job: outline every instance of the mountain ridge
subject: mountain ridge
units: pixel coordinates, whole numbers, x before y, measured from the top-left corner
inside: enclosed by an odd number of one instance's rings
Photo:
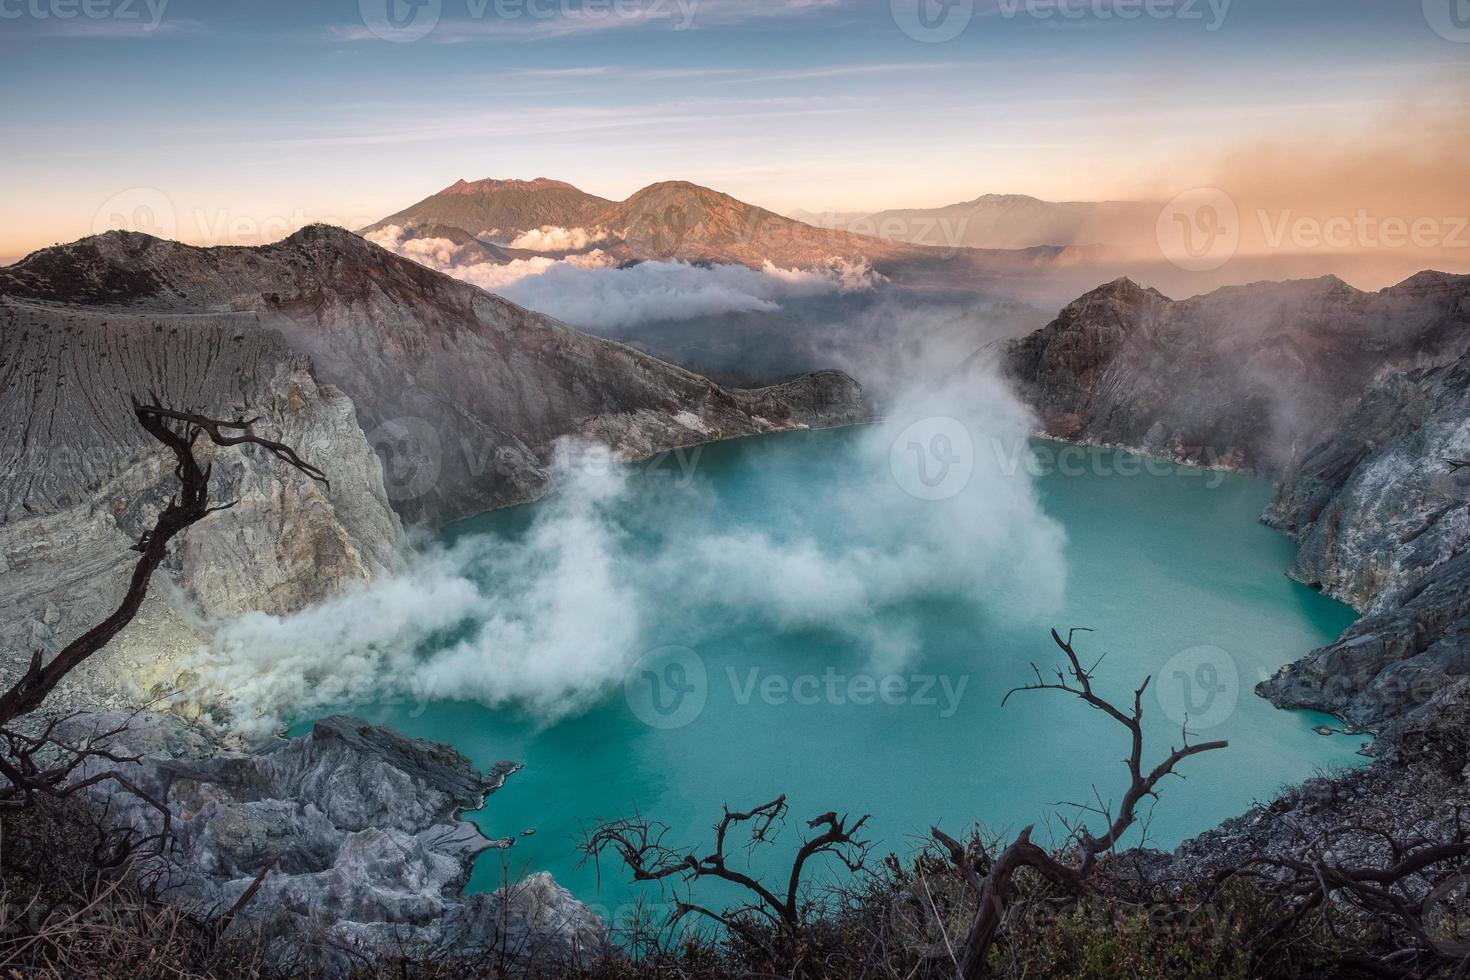
[[[1122,277],[1080,296],[1037,332],[1006,344],[1001,355],[1006,368],[1050,435],[1271,477],[1276,491],[1261,520],[1295,539],[1299,549],[1287,574],[1365,614],[1334,642],[1283,668],[1256,688],[1276,705],[1332,712],[1357,730],[1385,733],[1413,724],[1470,684],[1470,476],[1450,462],[1470,458],[1470,277],[1424,270],[1380,291],[1362,291],[1334,277],[1231,286],[1179,301]]]
[[[394,226],[411,230],[443,225],[503,248],[521,235],[548,227],[561,230],[581,229],[597,239],[596,247],[622,263],[652,260],[739,264],[759,269],[767,262],[786,268],[826,267],[835,262],[867,262],[882,274],[926,286],[962,283],[973,277],[1009,277],[1042,269],[1062,268],[1106,258],[1097,247],[1042,243],[1021,248],[979,249],[946,244],[912,244],[839,229],[817,227],[687,180],[662,180],[638,189],[620,203],[594,197],[564,182],[539,177],[534,181],[494,180],[471,182],[461,180],[405,209],[357,230],[367,236]],[[486,236],[493,221],[495,234]]]
[[[564,440],[600,443],[628,460],[722,438],[859,421],[869,416],[858,384],[839,372],[818,372],[764,388],[731,388],[613,341],[596,338],[380,248],[341,228],[310,226],[272,245],[199,248],[132,232],[112,232],[37,252],[0,272],[0,375],[5,381],[0,457],[7,465],[0,529],[8,591],[0,599],[0,638],[53,650],[100,616],[129,548],[171,491],[166,454],[132,427],[129,400],[134,394],[229,418],[255,416],[331,475],[329,490],[249,453],[223,453],[217,472],[221,495],[237,494],[243,502],[182,535],[171,588],[154,589],[148,608],[95,663],[98,697],[148,699],[152,683],[171,690],[178,659],[204,643],[202,618],[254,611],[284,614],[394,570],[404,546],[404,524],[437,525],[537,497],[550,489],[557,446]]]

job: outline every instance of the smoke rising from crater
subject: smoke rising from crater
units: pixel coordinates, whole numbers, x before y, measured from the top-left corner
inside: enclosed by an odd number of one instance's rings
[[[624,671],[646,650],[672,641],[698,648],[701,636],[738,626],[757,641],[762,631],[823,630],[844,657],[887,671],[923,659],[916,603],[935,599],[969,603],[986,616],[1039,620],[1060,606],[1065,586],[1064,531],[1042,512],[1029,476],[987,449],[1026,439],[1031,419],[993,374],[980,371],[950,384],[918,387],[893,403],[886,421],[853,434],[854,458],[834,462],[830,476],[801,483],[802,501],[739,522],[726,517],[706,476],[696,467],[687,486],[648,480],[598,447],[562,443],[555,462],[556,494],[537,505],[530,529],[518,540],[482,533],[423,550],[405,573],[284,618],[254,612],[219,625],[213,645],[189,664],[205,681],[200,700],[229,704],[239,729],[269,732],[285,722],[356,704],[451,699],[515,708],[547,722],[584,710],[622,682]],[[964,464],[974,467],[961,491],[945,499],[915,498],[891,464],[899,436],[934,418],[954,420],[974,437]]]

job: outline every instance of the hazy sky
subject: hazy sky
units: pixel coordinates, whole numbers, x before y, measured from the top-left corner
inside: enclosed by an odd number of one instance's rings
[[[203,243],[271,240],[309,219],[359,226],[463,178],[554,176],[615,199],[660,178],[689,178],[776,210],[940,205],[994,191],[1068,199],[1167,195],[1219,157],[1259,140],[1310,135],[1368,141],[1406,105],[1465,108],[1470,24],[1447,18],[1449,0],[1093,0],[867,0],[57,0],[0,0],[0,78],[7,94],[0,112],[0,258],[89,234],[107,210],[164,209],[181,239]]]

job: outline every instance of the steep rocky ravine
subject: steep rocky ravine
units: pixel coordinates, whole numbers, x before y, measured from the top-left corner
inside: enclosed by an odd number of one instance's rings
[[[187,533],[143,615],[77,682],[97,701],[110,705],[120,683],[133,699],[165,693],[174,681],[167,666],[200,643],[201,620],[253,610],[288,613],[394,567],[403,544],[403,524],[435,525],[543,494],[556,441],[566,436],[594,440],[631,459],[710,440],[785,429],[851,423],[867,416],[858,384],[839,372],[822,372],[756,390],[731,389],[622,345],[601,340],[379,249],[342,229],[314,226],[273,245],[254,248],[196,248],[133,233],[114,232],[38,252],[0,271],[0,462],[0,540],[8,589],[0,599],[0,636],[11,650],[57,649],[114,604],[124,584],[128,550],[171,490],[163,453],[133,424],[128,399],[158,393],[167,403],[230,417],[260,417],[260,430],[278,434],[331,476],[329,491],[255,453],[217,451],[216,495],[241,502]]]
[[[409,521],[439,524],[543,493],[552,443],[562,436],[593,435],[630,454],[655,452],[693,443],[780,429],[848,423],[866,416],[858,384],[838,373],[811,375],[751,394],[721,387],[694,373],[616,343],[594,337],[381,249],[339,228],[313,225],[271,246],[197,248],[133,233],[114,232],[39,252],[0,272],[0,295],[134,312],[248,313],[258,328],[278,331],[292,350],[311,356],[315,372],[351,397],[363,432],[388,455],[387,491],[396,511]]]
[[[1470,277],[1425,272],[1377,293],[1363,293],[1335,279],[1252,284],[1177,302],[1125,279],[1100,287],[1067,306],[1050,325],[1007,346],[1006,366],[1049,434],[1271,477],[1278,488],[1262,519],[1295,538],[1301,547],[1289,574],[1359,609],[1365,615],[1333,644],[1311,653],[1257,688],[1277,705],[1328,710],[1355,727],[1376,732],[1404,724],[1449,688],[1465,685],[1470,660],[1470,472],[1449,463],[1470,457]]]

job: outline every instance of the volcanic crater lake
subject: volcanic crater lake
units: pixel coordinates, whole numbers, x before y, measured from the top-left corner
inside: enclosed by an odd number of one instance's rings
[[[876,853],[910,854],[934,823],[957,835],[977,821],[1000,834],[1034,823],[1041,842],[1059,830],[1060,801],[1117,800],[1124,785],[1127,736],[1121,727],[1070,695],[1027,691],[1000,705],[1006,692],[1063,662],[1047,630],[1087,627],[1075,640],[1084,663],[1099,659],[1094,687],[1122,705],[1145,676],[1155,676],[1144,702],[1148,767],[1177,742],[1186,717],[1197,740],[1228,738],[1229,748],[1187,759],[1150,814],[1147,843],[1167,849],[1316,771],[1357,763],[1361,739],[1316,734],[1326,716],[1277,710],[1251,692],[1257,680],[1338,634],[1355,618],[1352,610],[1286,578],[1295,545],[1257,520],[1272,491],[1265,481],[1138,460],[1118,451],[1089,450],[1086,465],[1038,476],[1030,490],[1045,517],[1060,526],[1065,588],[1057,609],[1010,616],[1008,587],[1036,591],[1035,580],[1004,563],[1026,561],[1024,548],[985,571],[1000,602],[941,588],[889,589],[856,629],[849,613],[803,616],[778,608],[752,584],[730,581],[730,602],[710,603],[708,583],[633,575],[641,640],[624,683],[605,684],[594,703],[551,723],[522,709],[447,698],[423,704],[351,705],[344,710],[410,735],[452,744],[483,769],[504,758],[524,764],[472,819],[491,837],[519,837],[512,848],[480,857],[469,888],[478,891],[545,869],[586,903],[612,910],[658,890],[631,884],[620,865],[580,865],[576,842],[594,820],[636,813],[668,824],[668,842],[706,848],[723,805],[744,809],[786,794],[792,810],[783,834],[754,858],[756,871],[787,865],[807,820],[826,811],[868,815]],[[843,540],[869,534],[834,507],[826,489],[854,485],[895,522],[884,531],[898,541],[927,504],[874,477],[875,457],[859,449],[872,432],[848,429],[783,434],[707,446],[680,456],[627,467],[628,486],[611,511],[619,563],[658,562],[689,547],[716,521],[724,531],[816,540],[836,562],[877,562],[867,551],[842,551]],[[545,501],[460,522],[445,533],[447,542],[486,536],[512,543],[531,533]],[[891,622],[901,622],[905,653],[876,655],[864,635]],[[981,482],[946,506],[985,511],[997,484]],[[793,565],[745,569],[754,579],[791,577]],[[733,897],[700,883],[696,896],[715,903]],[[1063,449],[1055,443],[1032,443],[1046,455]],[[838,578],[841,568],[808,571]]]

